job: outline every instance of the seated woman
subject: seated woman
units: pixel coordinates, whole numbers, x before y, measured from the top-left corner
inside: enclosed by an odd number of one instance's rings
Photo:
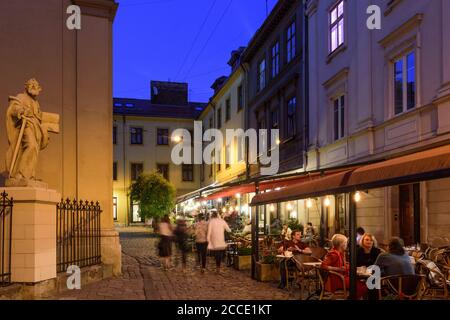
[[[404,249],[404,243],[402,239],[397,237],[395,237],[390,240],[388,247],[388,252],[380,254],[376,260],[374,264],[380,267],[381,275],[382,277],[394,275],[402,275],[415,274],[414,267],[409,256]]]
[[[311,254],[311,250],[306,244],[301,241],[302,234],[300,230],[296,230],[292,232],[292,240],[284,241],[278,249],[278,254],[282,254],[286,251],[292,252],[293,255],[300,254]],[[280,262],[280,279],[281,279],[280,283],[279,288],[284,289],[287,283],[287,279],[286,268],[294,268],[295,264],[285,259]]]
[[[344,254],[347,248],[347,237],[341,234],[335,234],[331,240],[333,248],[328,252],[323,261],[321,265],[322,268],[328,270],[344,274],[345,280],[345,284],[348,289],[349,287],[349,265],[346,263]],[[339,289],[343,289],[343,284],[341,279],[337,275],[329,274],[325,284],[326,290],[330,292],[334,292]],[[367,287],[364,282],[357,281],[357,288],[356,297],[358,300],[365,296],[367,292]]]
[[[377,243],[375,237],[369,233],[365,233],[360,240],[359,246],[357,249],[357,267],[365,266],[368,267],[375,264],[375,262],[381,252],[381,250],[377,247]]]

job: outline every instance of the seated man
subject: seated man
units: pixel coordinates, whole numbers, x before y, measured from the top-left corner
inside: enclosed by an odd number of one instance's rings
[[[283,255],[285,251],[290,251],[293,255],[300,254],[311,254],[311,250],[306,244],[301,241],[302,234],[300,230],[296,230],[292,232],[292,240],[284,241],[282,245],[278,249],[278,253]],[[287,283],[287,276],[286,269],[288,268],[290,269],[295,267],[294,263],[287,259],[283,259],[280,264],[280,276],[281,280],[280,283],[279,288],[284,289]]]
[[[376,260],[374,264],[380,267],[381,275],[382,277],[396,275],[404,275],[415,274],[414,267],[409,256],[404,249],[404,243],[402,239],[397,237],[390,239],[388,252],[380,254]]]

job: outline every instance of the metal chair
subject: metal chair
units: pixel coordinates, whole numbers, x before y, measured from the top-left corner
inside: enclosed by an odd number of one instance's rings
[[[439,298],[448,299],[449,297],[448,293],[450,286],[450,280],[447,279],[448,276],[445,275],[433,261],[427,260],[418,260],[416,263],[420,273],[426,275],[426,283],[425,290],[423,295],[433,298]]]
[[[318,278],[317,273],[313,266],[308,266],[303,263],[310,262],[320,262],[320,260],[311,256],[302,254],[301,255],[297,255],[291,260],[295,263],[296,269],[295,275],[293,283],[297,284],[300,289],[300,300],[303,300],[305,290],[307,290],[308,296],[307,300],[312,296],[311,291],[311,287],[315,287],[314,288],[317,292],[319,279]],[[293,288],[293,285],[290,287]]]
[[[320,297],[319,295],[319,300],[323,300],[325,299],[329,300],[340,299],[344,299],[344,300],[348,298],[348,291],[346,286],[345,277],[344,275],[336,272],[324,269],[320,267],[316,267],[319,277],[321,288]],[[336,276],[341,283],[341,288],[334,291],[329,291],[326,284],[330,276]]]
[[[397,275],[382,277],[381,280],[381,287],[379,290],[379,300],[385,300],[389,297],[400,300],[421,300],[426,287],[425,286],[426,277],[423,275]]]

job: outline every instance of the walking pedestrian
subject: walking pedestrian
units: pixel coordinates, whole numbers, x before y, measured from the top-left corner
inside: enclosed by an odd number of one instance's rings
[[[160,236],[160,241],[158,245],[159,252],[159,256],[163,259],[163,266],[164,270],[168,270],[171,264],[172,244],[172,240],[173,234],[172,227],[170,223],[170,219],[168,215],[165,215],[162,219],[158,226],[158,232]]]
[[[208,224],[205,220],[204,214],[198,214],[198,221],[195,225],[195,229],[196,245],[198,261],[201,267],[201,273],[204,273],[206,267],[207,257],[207,248],[208,244],[207,240],[208,230]]]
[[[219,216],[217,210],[213,209],[211,213],[211,219],[209,223],[207,237],[208,244],[208,248],[213,254],[215,258],[216,264],[216,272],[220,273],[221,264],[227,245],[225,241],[225,232],[231,232],[231,230],[227,223],[221,218]]]
[[[189,236],[187,231],[187,227],[186,220],[182,219],[178,219],[176,227],[174,231],[175,240],[178,248],[181,255],[182,261],[182,269],[183,273],[186,272],[187,259],[187,255],[189,250],[188,243],[188,238]]]

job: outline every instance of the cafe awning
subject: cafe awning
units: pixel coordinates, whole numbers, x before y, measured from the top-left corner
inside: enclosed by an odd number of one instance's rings
[[[267,193],[262,193],[255,196],[251,203],[252,206],[289,201],[360,190],[364,190],[395,185],[410,183],[421,181],[450,177],[450,145],[439,147],[406,155],[372,164],[365,165],[310,181],[305,181],[291,185],[278,191]]]
[[[293,176],[286,178],[278,178],[274,177],[273,179],[264,181],[260,181],[258,187],[259,191],[263,191],[268,193],[274,192],[278,189],[284,189],[290,186],[296,185],[308,181],[313,181],[320,178],[325,174],[322,172],[315,172],[311,173],[303,173],[299,175]],[[242,183],[244,184],[224,188],[211,194],[206,197],[202,198],[202,200],[215,200],[220,198],[224,198],[234,196],[237,194],[255,193],[256,189],[256,182],[251,182],[249,183]],[[337,172],[342,172],[344,169],[337,169],[331,170],[331,168],[327,174],[333,174]]]

